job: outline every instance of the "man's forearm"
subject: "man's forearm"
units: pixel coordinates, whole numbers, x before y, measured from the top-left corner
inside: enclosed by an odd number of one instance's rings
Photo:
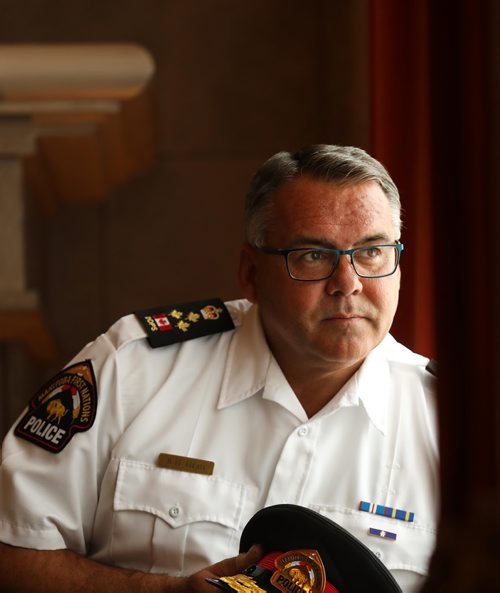
[[[66,593],[70,591],[84,591],[88,593],[175,593],[187,591],[187,579],[131,571],[98,563],[68,550],[43,551],[14,547],[0,543],[0,591],[9,591],[9,593]]]
[[[138,572],[102,564],[67,550],[44,551],[14,547],[0,543],[0,590],[12,593],[65,593],[69,591],[91,593],[213,593],[217,590],[206,582],[206,578],[237,574],[258,560],[263,552],[258,546],[252,547],[247,553],[224,560],[197,573],[188,578]]]

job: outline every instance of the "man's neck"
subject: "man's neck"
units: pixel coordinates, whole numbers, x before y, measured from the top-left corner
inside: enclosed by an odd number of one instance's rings
[[[362,362],[358,361],[350,366],[340,368],[327,372],[322,372],[298,373],[293,369],[286,369],[282,367],[282,370],[309,418],[313,416],[323,408],[340,390],[361,366]]]

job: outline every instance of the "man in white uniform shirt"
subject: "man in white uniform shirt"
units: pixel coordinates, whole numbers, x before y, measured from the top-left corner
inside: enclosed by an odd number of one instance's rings
[[[0,481],[0,589],[12,591],[167,592],[199,593],[215,591],[205,577],[236,574],[259,557],[258,548],[236,557],[241,530],[258,509],[275,504],[291,503],[309,507],[334,520],[370,547],[391,571],[406,593],[417,592],[425,577],[435,541],[438,499],[437,452],[434,381],[426,359],[399,344],[388,334],[397,308],[401,274],[400,207],[398,190],[381,164],[358,148],[317,145],[293,154],[282,152],[269,159],[253,178],[246,204],[246,240],[241,250],[239,277],[245,299],[224,304],[213,300],[162,307],[124,317],[87,347],[38,393],[4,441]]]

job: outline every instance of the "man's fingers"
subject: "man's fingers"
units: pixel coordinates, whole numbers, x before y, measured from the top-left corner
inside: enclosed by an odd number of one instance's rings
[[[262,557],[263,553],[261,546],[257,545],[253,545],[247,552],[241,553],[237,556],[232,558],[226,559],[213,565],[209,570],[218,576],[228,576],[237,574],[254,564]]]
[[[246,553],[242,553],[238,555],[235,559],[235,563],[236,567],[235,574],[242,572],[244,570],[250,566],[257,563],[261,559],[263,555],[263,550],[261,546],[254,544]]]
[[[205,569],[198,572],[190,577],[185,584],[183,591],[191,593],[210,593],[217,590],[205,580],[208,578],[217,578],[225,576],[231,576],[242,573],[245,569],[254,564],[262,557],[263,551],[260,546],[254,545],[247,552],[242,553],[235,557],[223,560]]]

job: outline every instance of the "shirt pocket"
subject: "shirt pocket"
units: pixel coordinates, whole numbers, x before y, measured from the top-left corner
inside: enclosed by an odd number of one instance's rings
[[[312,506],[313,509],[342,526],[360,540],[364,544],[384,563],[401,585],[404,584],[403,590],[407,593],[420,590],[424,577],[428,572],[428,565],[434,549],[436,540],[436,529],[432,526],[417,522],[407,522],[343,507],[327,506]],[[369,535],[370,527],[386,533],[396,534],[396,539]]]
[[[237,552],[245,499],[245,486],[216,477],[180,472],[130,460],[121,459],[119,465],[113,504],[114,513],[111,551],[113,559],[118,565],[154,572],[164,572],[174,576],[188,575],[210,564],[233,555]]]

